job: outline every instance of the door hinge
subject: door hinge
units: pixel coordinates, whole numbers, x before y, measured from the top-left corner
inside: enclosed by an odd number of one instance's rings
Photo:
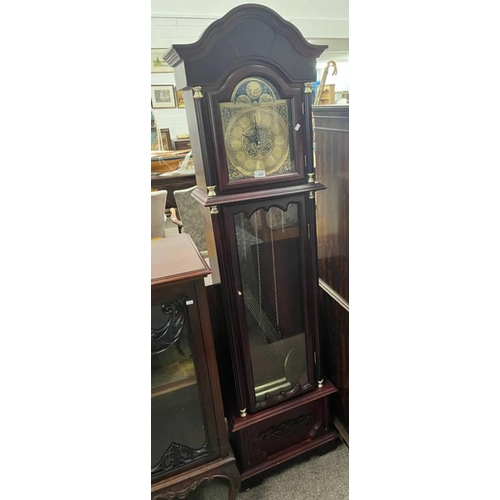
[[[316,366],[317,362],[316,352],[312,353],[314,354],[314,363]]]
[[[308,239],[312,238],[311,237],[310,227],[310,223],[308,223],[307,226],[308,235]]]

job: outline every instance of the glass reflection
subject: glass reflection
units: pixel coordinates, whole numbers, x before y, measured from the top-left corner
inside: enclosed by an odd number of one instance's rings
[[[204,458],[208,455],[208,446],[203,413],[201,406],[194,362],[192,356],[190,334],[184,297],[167,304],[151,306],[152,330],[151,380],[151,429],[152,433],[151,456],[152,477],[158,476]]]
[[[248,217],[242,212],[235,215],[234,219],[246,317],[254,379],[255,396],[258,403],[272,396],[292,389],[298,384],[303,385],[308,383],[301,280],[300,233],[297,203],[290,203],[285,211],[277,207],[272,207],[268,210],[259,209]]]

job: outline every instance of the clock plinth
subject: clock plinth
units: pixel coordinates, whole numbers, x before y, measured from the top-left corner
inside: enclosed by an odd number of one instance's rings
[[[238,454],[240,468],[243,480],[248,479],[274,467],[280,463],[316,449],[323,448],[329,444],[335,446],[339,440],[339,433],[330,425],[329,398],[338,391],[329,381],[325,381],[322,388],[258,413],[243,417],[234,411],[230,418],[232,428],[232,439]]]

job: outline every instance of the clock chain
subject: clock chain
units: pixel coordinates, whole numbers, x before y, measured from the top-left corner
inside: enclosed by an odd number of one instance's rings
[[[244,216],[242,211],[240,214],[241,221],[241,225],[243,241],[244,256],[245,262],[247,259],[247,250],[245,233],[244,224]]]
[[[276,276],[275,255],[274,236],[274,232],[272,212],[270,210],[269,214],[270,214],[269,221],[270,221],[271,239],[272,263],[273,273],[273,277],[274,293],[275,301],[276,321],[278,330],[278,334],[281,339],[281,335],[279,323],[279,317],[278,296]]]
[[[260,256],[259,221],[257,210],[253,215],[254,234],[256,241],[256,254],[257,266],[258,288],[258,302],[246,283],[244,287],[243,299],[246,307],[256,321],[261,331],[268,339],[274,351],[284,363],[285,378],[290,377],[286,373],[291,353],[294,349],[290,349],[281,342],[284,338],[280,330],[279,307],[279,299],[277,287],[275,246],[274,237],[274,228],[273,217],[276,213],[275,210],[281,211],[281,222],[283,232],[284,230],[284,218],[283,211],[272,207],[269,212],[268,226],[270,230],[271,248],[273,281],[276,318],[276,328],[262,308],[262,286]]]
[[[260,259],[259,242],[258,227],[257,214],[257,210],[254,214],[254,220],[256,244],[257,267],[258,281],[259,308],[260,310],[260,318],[258,322],[259,327],[261,327],[263,318],[262,301],[261,277]]]

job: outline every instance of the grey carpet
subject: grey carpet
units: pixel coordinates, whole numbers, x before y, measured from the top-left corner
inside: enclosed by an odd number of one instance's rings
[[[348,500],[348,482],[349,472],[348,461],[349,457],[348,448],[345,444],[340,444],[336,449],[322,456],[313,455],[311,458],[281,466],[280,470],[267,476],[261,484],[247,491],[241,492],[236,499],[243,500]],[[200,486],[198,490],[190,494],[187,500],[227,500],[228,492],[227,481],[217,479]]]

